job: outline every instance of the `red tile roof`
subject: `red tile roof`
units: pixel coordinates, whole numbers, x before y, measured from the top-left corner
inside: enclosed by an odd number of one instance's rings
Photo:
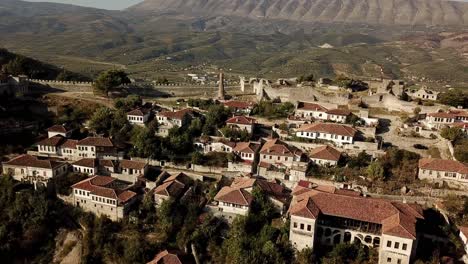
[[[453,172],[456,172],[464,174],[468,174],[468,165],[465,164],[457,161],[452,160],[448,160],[429,158],[422,158],[421,160],[420,158],[418,165],[420,169],[429,170]]]
[[[303,153],[298,149],[293,146],[291,146],[278,139],[270,139],[264,144],[260,151],[261,154],[265,154],[281,156],[301,156]]]
[[[83,158],[73,163],[72,165],[77,166],[85,167],[90,168],[97,168],[98,166],[98,161],[97,159],[87,158]]]
[[[214,198],[217,201],[230,203],[239,205],[248,206],[250,205],[253,199],[252,195],[248,192],[242,189],[232,188],[234,187],[225,186],[218,192]]]
[[[238,142],[233,150],[236,152],[251,153],[255,153],[260,149],[260,145],[256,143],[250,142]]]
[[[349,116],[351,113],[351,111],[344,109],[333,109],[326,111],[327,114],[336,115],[345,116]]]
[[[47,138],[37,143],[36,144],[36,145],[49,146],[54,146],[56,147],[62,144],[65,140],[65,138],[59,135],[57,135],[50,138]]]
[[[76,146],[78,142],[78,140],[67,139],[62,143],[64,144],[60,145],[61,148],[76,149]]]
[[[90,146],[103,147],[114,147],[114,145],[111,140],[110,138],[89,137],[79,141],[77,144],[78,145]]]
[[[177,197],[182,193],[186,186],[191,181],[189,177],[183,173],[179,173],[171,176],[164,180],[164,182],[160,185],[156,187],[155,192],[156,194],[171,197]]]
[[[73,185],[72,188],[77,189],[88,191],[92,194],[98,196],[104,197],[117,200],[121,205],[127,202],[137,195],[135,192],[129,190],[121,189],[114,183],[118,183],[119,181],[111,177],[105,176],[94,176],[94,177],[87,179]]]
[[[47,129],[48,133],[49,132],[66,133],[70,131],[72,129],[67,129],[65,126],[61,125],[55,125]]]
[[[14,158],[7,162],[2,163],[5,165],[15,166],[26,167],[42,168],[47,169],[54,169],[59,167],[66,163],[52,160],[47,160],[39,159],[36,157],[31,155],[25,154],[24,154]]]
[[[153,260],[147,263],[148,264],[183,264],[181,260],[179,258],[177,254],[171,253],[170,253],[166,250],[163,251],[157,254]]]
[[[253,118],[248,117],[244,116],[236,116],[231,118],[226,121],[227,124],[238,124],[247,125],[251,125],[255,124],[255,119]]]
[[[224,106],[233,108],[242,109],[251,109],[253,107],[253,103],[249,102],[237,101],[228,101],[223,103],[224,105]]]
[[[303,191],[295,195],[294,200],[289,210],[290,214],[303,217],[316,218],[321,214],[357,220],[371,223],[382,224],[382,233],[411,239],[416,239],[416,223],[418,219],[424,219],[421,207],[417,205],[410,205],[398,202],[394,202],[386,200],[361,197],[355,197],[339,194],[334,194],[310,189],[307,191]]]
[[[298,105],[297,109],[300,110],[315,111],[322,112],[326,112],[328,109],[320,105],[315,103],[299,102]]]
[[[317,159],[326,160],[337,161],[339,160],[341,156],[341,152],[340,152],[334,148],[327,145],[326,146],[322,146],[314,149],[310,152],[309,157],[312,159]]]
[[[129,112],[127,112],[127,115],[136,116],[140,116],[142,117],[148,114],[149,113],[149,109],[143,108],[139,108],[135,109]]]
[[[120,166],[123,168],[133,169],[137,170],[141,170],[145,168],[147,165],[147,163],[143,162],[136,161],[130,160],[121,160],[120,162]]]
[[[339,124],[327,123],[315,123],[311,124],[306,124],[301,126],[298,130],[298,131],[309,132],[315,132],[332,134],[344,136],[354,137],[357,132],[357,130],[352,127],[344,125]]]
[[[441,112],[431,113],[427,115],[429,116],[443,118],[453,118],[453,119],[461,117],[468,117],[468,113],[467,111],[457,110],[450,110],[452,111],[445,112]]]
[[[192,116],[194,115],[194,111],[192,109],[186,108],[188,109],[184,109],[177,111],[172,112],[168,111],[165,111],[158,113],[158,115],[168,117],[166,118],[177,119],[181,120],[187,115]]]

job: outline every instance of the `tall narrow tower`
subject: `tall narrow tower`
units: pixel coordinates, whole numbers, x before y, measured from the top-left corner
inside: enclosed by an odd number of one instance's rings
[[[224,73],[222,72],[220,72],[219,77],[219,81],[218,96],[217,100],[225,100],[225,96],[224,81]]]
[[[241,92],[245,92],[245,78],[244,76],[240,76],[240,86]]]

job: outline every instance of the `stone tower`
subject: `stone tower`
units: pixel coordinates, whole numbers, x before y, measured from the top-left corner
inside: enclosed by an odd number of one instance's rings
[[[217,99],[220,100],[225,100],[225,96],[224,81],[224,74],[222,71],[219,75],[219,82],[218,95]]]
[[[245,78],[244,76],[240,76],[240,86],[241,92],[243,92],[244,94],[245,90]]]

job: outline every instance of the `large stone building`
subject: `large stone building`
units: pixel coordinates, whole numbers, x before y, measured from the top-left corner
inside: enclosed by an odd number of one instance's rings
[[[132,204],[136,201],[137,194],[129,189],[132,186],[127,183],[108,176],[96,176],[84,180],[72,186],[73,205],[82,208],[83,210],[91,212],[97,215],[104,215],[116,222],[126,216]]]
[[[380,199],[367,198],[351,195],[346,192],[338,192],[332,193],[298,185],[293,192],[293,199],[289,211],[291,219],[290,224],[290,241],[296,249],[301,250],[308,247],[314,249],[317,244],[330,246],[342,243],[349,243],[358,242],[366,246],[377,248],[379,252],[379,263],[408,264],[414,259],[419,237],[415,226],[424,219],[421,207],[415,204],[408,204]]]
[[[61,162],[48,159],[40,159],[34,156],[28,155],[25,154],[12,159],[9,161],[3,163],[3,170],[4,174],[8,174],[12,176],[15,180],[29,183],[34,184],[35,188],[39,185],[46,186],[49,182],[53,178],[62,176],[66,174],[68,170],[68,164],[64,162]]]

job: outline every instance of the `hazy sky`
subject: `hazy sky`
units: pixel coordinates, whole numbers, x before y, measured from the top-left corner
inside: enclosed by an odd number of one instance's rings
[[[27,0],[25,1],[38,2],[52,2],[72,4],[106,9],[118,10],[126,8],[139,2],[141,2],[144,0]],[[468,2],[468,0],[457,0],[459,1],[463,1]]]
[[[100,8],[106,9],[117,10],[123,9],[135,4],[144,1],[142,0],[27,0],[25,1],[36,2],[53,2],[71,4],[85,6]]]

